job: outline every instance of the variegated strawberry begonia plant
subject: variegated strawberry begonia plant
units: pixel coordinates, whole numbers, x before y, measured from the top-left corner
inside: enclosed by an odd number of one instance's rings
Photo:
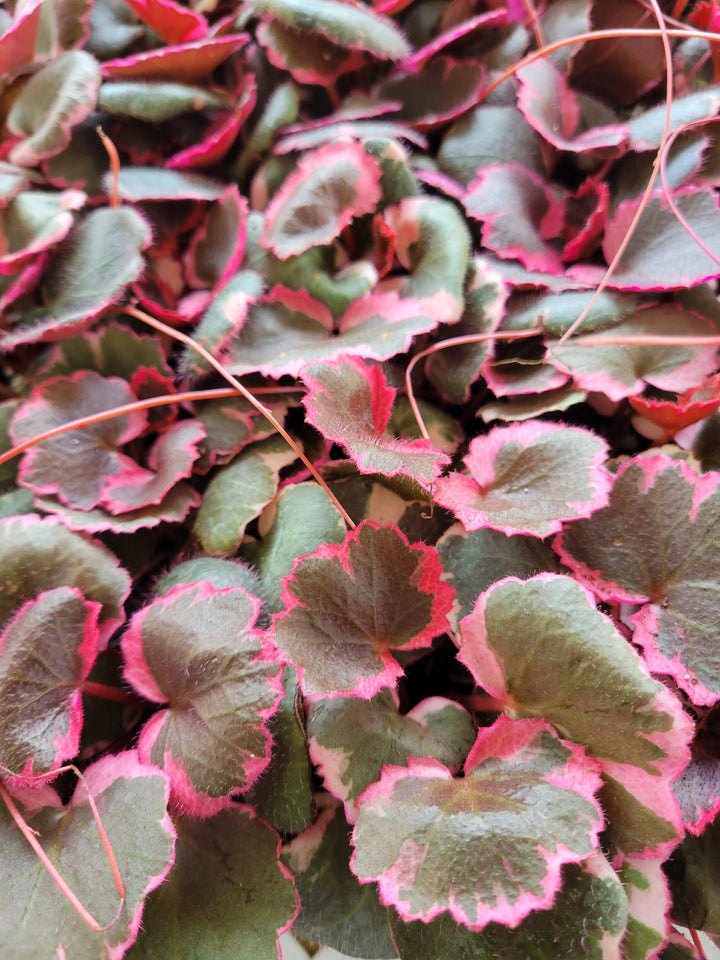
[[[720,4],[677,0],[375,0],[374,5],[326,0],[15,0],[0,10],[0,282],[2,369],[0,500],[0,929],[6,958],[274,960],[280,932],[371,960],[678,960],[702,956],[671,924],[720,935],[720,419],[719,409],[720,147]]]

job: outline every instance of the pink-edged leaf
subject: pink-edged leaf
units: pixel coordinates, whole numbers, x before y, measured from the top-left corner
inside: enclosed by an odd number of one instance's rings
[[[614,482],[608,505],[591,518],[566,527],[555,543],[562,559],[598,596],[646,604],[631,618],[635,628],[634,640],[642,647],[650,670],[671,675],[696,704],[709,705],[720,699],[720,622],[718,618],[720,585],[718,532],[720,528],[720,475],[711,472],[699,478],[691,468],[664,455],[631,460],[621,467]]]
[[[536,420],[493,429],[489,434],[473,439],[464,462],[471,475],[453,473],[437,482],[436,501],[453,511],[468,530],[490,527],[508,534],[525,533],[543,537],[560,529],[562,522],[588,516],[606,503],[612,478],[601,468],[606,458],[605,444],[600,438],[586,430]]]
[[[66,237],[74,222],[73,211],[80,209],[87,202],[87,196],[80,190],[66,190],[55,194],[30,190],[19,192],[0,212],[0,229],[3,239],[3,251],[0,257],[0,274],[13,274],[33,256],[55,245]]]
[[[247,212],[247,200],[240,196],[237,186],[231,183],[226,189],[220,199],[209,207],[207,217],[190,239],[184,258],[185,272],[190,286],[196,288],[212,288],[216,290],[225,285],[238,268],[244,254],[247,236],[246,224]]]
[[[562,865],[581,861],[595,852],[603,818],[594,795],[601,783],[595,766],[578,746],[560,741],[548,723],[541,720],[514,721],[501,717],[492,727],[481,729],[464,767],[464,779],[454,779],[447,768],[433,759],[409,760],[407,768],[386,766],[379,782],[369,787],[358,800],[358,818],[352,839],[355,850],[350,866],[362,882],[378,880],[381,900],[396,907],[403,919],[429,921],[445,911],[470,929],[480,930],[493,920],[514,927],[533,910],[549,908],[560,886]]]
[[[647,384],[662,390],[678,392],[689,390],[717,370],[717,346],[675,346],[670,350],[665,346],[639,346],[615,344],[602,345],[604,337],[659,336],[670,337],[707,336],[717,332],[707,318],[676,303],[642,308],[632,313],[611,329],[594,333],[592,347],[580,346],[570,341],[560,346],[549,345],[547,360],[561,371],[572,376],[577,386],[588,391],[597,391],[616,401],[641,393]]]
[[[655,960],[658,950],[666,941],[667,921],[666,916],[671,907],[667,880],[660,858],[645,859],[638,857],[627,857],[617,871],[628,898],[628,925],[622,944],[620,956],[625,960]]]
[[[0,762],[13,773],[26,775],[55,769],[65,760],[77,755],[82,723],[81,684],[90,671],[97,652],[98,640],[97,620],[101,606],[98,602],[85,600],[78,588],[58,587],[43,592],[22,606],[0,635]]]
[[[241,588],[216,589],[205,581],[187,586],[181,585],[136,613],[122,639],[126,680],[144,697],[163,706],[142,728],[138,746],[141,758],[162,767],[169,776],[173,801],[191,815],[211,815],[230,804],[230,792],[247,788],[259,776],[270,760],[270,737],[265,723],[274,712],[283,693],[279,675],[283,667],[275,658],[273,649],[254,626],[260,602]]]
[[[201,141],[175,154],[167,160],[166,165],[167,169],[190,168],[196,169],[216,166],[226,156],[236,139],[242,125],[242,112],[238,111],[218,116],[207,131]]]
[[[363,52],[348,49],[333,43],[321,35],[295,28],[268,16],[259,22],[256,31],[257,40],[265,48],[269,61],[279,69],[287,70],[298,83],[324,85],[334,82],[340,75],[360,69],[367,62]]]
[[[233,275],[213,299],[210,305],[203,314],[193,333],[193,338],[215,357],[220,358],[231,338],[240,332],[247,318],[249,309],[261,296],[263,289],[263,277],[253,271],[245,270]],[[205,374],[210,370],[210,364],[192,348],[188,346],[183,353],[181,361],[181,370],[184,376],[196,378]]]
[[[602,854],[596,854],[578,864],[567,864],[562,868],[561,885],[550,908],[532,911],[518,926],[511,928],[503,923],[490,922],[479,932],[459,926],[450,914],[441,914],[428,923],[422,921],[404,922],[394,910],[390,909],[390,923],[394,944],[402,960],[442,960],[450,956],[467,960],[527,960],[531,958],[559,960],[578,960],[578,944],[582,943],[583,957],[587,959],[619,958],[618,946],[626,927],[628,910],[626,893],[616,873]]]
[[[53,519],[41,519],[35,515],[0,519],[0,624],[6,624],[23,603],[36,597],[42,592],[59,587],[77,587],[87,600],[100,602],[103,608],[99,618],[99,648],[104,649],[110,637],[124,619],[123,604],[130,590],[130,577],[119,565],[117,558],[104,545],[72,533]]]
[[[20,482],[40,494],[55,494],[65,505],[78,509],[90,509],[100,503],[106,478],[117,472],[138,469],[133,460],[120,451],[119,447],[142,434],[146,424],[145,411],[137,411],[78,430],[63,433],[31,448],[24,456],[19,473]],[[103,377],[93,371],[78,371],[69,377],[57,377],[36,388],[29,401],[21,405],[13,420],[11,434],[14,443],[19,444],[39,434],[75,419],[133,402],[136,398],[126,381],[116,377]]]
[[[604,839],[609,856],[613,859],[633,856],[665,860],[676,846],[682,834],[681,814],[670,783],[635,766],[605,761],[603,765],[603,786],[598,796],[607,819],[607,824]]]
[[[720,815],[720,765],[715,754],[714,736],[700,729],[693,744],[690,762],[682,773],[673,783],[673,791],[680,808],[684,828],[698,836],[706,826]]]
[[[31,0],[15,11],[16,16],[0,35],[0,61],[3,65],[3,71],[6,75],[10,76],[18,70],[33,61],[35,46],[43,0]]]
[[[422,303],[410,297],[402,298],[396,292],[371,293],[354,301],[335,325],[329,309],[303,292],[295,292],[277,287],[252,308],[239,337],[228,346],[226,365],[234,375],[258,371],[270,376],[297,375],[306,364],[330,360],[346,354],[378,360],[385,360],[408,349],[416,336],[434,329],[440,320],[425,310]]]
[[[308,420],[329,440],[344,446],[362,473],[380,473],[388,476],[405,475],[426,484],[432,483],[449,463],[449,458],[434,448],[430,440],[411,440],[389,436],[386,432],[396,392],[387,382],[381,367],[369,365],[354,357],[345,357],[337,361],[303,367],[302,378],[309,390],[304,399]]]
[[[7,125],[11,132],[22,139],[9,152],[11,162],[26,166],[35,166],[39,160],[59,154],[69,144],[71,128],[84,120],[95,107],[101,80],[100,66],[93,56],[83,50],[68,50],[33,75],[14,102],[7,117]]]
[[[91,957],[106,960],[120,960],[138,936],[145,901],[149,893],[165,880],[174,858],[175,832],[166,811],[168,782],[159,769],[141,764],[135,751],[106,756],[89,766],[66,807],[49,787],[40,795],[37,788],[15,791],[25,818],[31,821],[48,856],[85,907],[105,928],[98,933],[82,922],[4,807],[0,811],[0,841],[2,874],[13,877],[13,897],[4,899],[0,917],[3,928],[3,948],[10,957]],[[125,903],[119,904],[119,897],[88,799],[89,791],[97,805],[125,887]]]
[[[517,164],[494,164],[480,170],[469,186],[464,203],[468,216],[483,221],[482,240],[484,246],[496,252],[499,257],[519,259],[526,268],[556,274],[564,272],[558,250],[549,241],[559,235],[564,217],[561,201],[553,190],[540,176]]]
[[[273,198],[267,210],[262,244],[282,260],[301,253],[313,247],[330,243],[356,216],[373,212],[381,196],[380,185],[381,169],[377,161],[357,142],[347,141],[322,147],[305,155],[294,172],[287,178]]]
[[[518,108],[532,127],[547,141],[559,150],[613,158],[622,154],[630,136],[627,126],[617,122],[609,122],[604,125],[590,126],[582,115],[581,103],[565,77],[548,58],[539,58],[518,71],[517,77],[520,83],[518,94]]]
[[[296,560],[291,576],[284,578],[282,599],[286,610],[274,618],[273,640],[288,659],[297,666],[303,691],[331,697],[348,693],[368,699],[384,687],[393,687],[403,671],[391,651],[429,647],[433,638],[445,630],[453,592],[451,587],[440,580],[440,568],[436,550],[419,543],[410,545],[398,528],[365,521],[348,534],[343,545],[322,545],[314,553]]]
[[[174,822],[178,833],[175,864],[167,880],[150,899],[143,920],[143,929],[132,952],[133,960],[161,960],[181,942],[205,956],[211,947],[213,960],[269,960],[279,955],[277,937],[290,927],[298,911],[298,897],[291,875],[279,858],[280,837],[249,806],[237,804],[209,819],[176,818]]]
[[[98,110],[113,116],[134,119],[150,123],[158,123],[201,111],[228,110],[232,104],[232,96],[222,91],[215,91],[202,86],[163,81],[117,80],[103,82],[98,94]],[[153,155],[150,146],[140,151],[141,156]]]
[[[404,765],[410,757],[431,757],[457,773],[476,739],[471,717],[463,707],[442,697],[432,697],[422,701],[403,716],[398,711],[397,695],[393,691],[382,690],[369,701],[352,696],[318,700],[311,706],[306,727],[310,756],[329,791],[341,801],[354,801],[370,784],[379,781],[384,764]]]
[[[437,57],[419,71],[413,70],[395,73],[374,89],[373,95],[382,100],[399,101],[402,105],[397,117],[421,131],[430,131],[455,119],[478,103],[486,83],[486,67],[477,60],[457,60],[450,57]]]
[[[194,532],[206,553],[212,555],[235,553],[240,546],[247,524],[259,515],[276,494],[281,470],[295,461],[297,454],[283,438],[276,434],[246,448],[229,464],[217,470],[213,475],[204,494],[194,525]]]
[[[692,388],[674,401],[663,401],[642,397],[629,397],[630,403],[634,410],[644,418],[659,427],[662,432],[658,442],[662,443],[672,438],[677,432],[703,419],[720,408],[720,375],[715,374],[696,387]]]
[[[325,792],[315,796],[318,815],[311,825],[283,847],[282,860],[292,871],[300,897],[301,910],[293,926],[293,933],[311,942],[320,942],[348,956],[389,957],[397,954],[388,929],[387,910],[380,902],[374,886],[368,884],[360,886],[348,867],[352,851],[349,840],[350,830],[338,801]]]
[[[415,298],[430,313],[437,316],[438,321],[449,323],[459,319],[463,311],[465,300],[464,290],[470,252],[471,238],[466,224],[453,203],[435,198],[409,197],[384,212],[385,222],[394,235],[395,252],[400,262],[412,275],[399,283],[402,296]],[[388,287],[398,288],[394,279],[388,279]]]
[[[441,328],[440,336],[444,331],[449,338],[480,333],[490,333],[497,329],[504,315],[509,291],[499,274],[483,258],[479,257],[471,261],[472,277],[465,292],[465,305],[461,318],[452,328]],[[426,374],[437,390],[452,403],[462,404],[469,400],[472,385],[481,376],[484,365],[493,352],[493,340],[487,340],[442,350],[430,355],[425,362]]]
[[[697,89],[683,96],[674,97],[671,108],[669,131],[676,130],[685,124],[715,116],[720,110],[720,86],[714,85],[703,89]],[[662,140],[666,117],[667,107],[665,102],[636,113],[628,120],[627,125],[630,132],[630,146],[634,151],[650,151],[658,148]]]
[[[86,511],[73,509],[49,497],[35,496],[36,508],[54,516],[71,530],[93,533],[107,532],[128,534],[143,529],[155,527],[162,523],[178,523],[185,520],[190,510],[200,505],[200,495],[188,482],[181,481],[172,487],[158,503],[115,515],[99,506]]]
[[[393,21],[376,13],[366,5],[356,4],[351,5],[335,0],[251,0],[249,6],[261,13],[268,14],[291,27],[317,33],[336,44],[350,49],[367,51],[380,59],[400,59],[410,52],[409,44]]]
[[[667,290],[679,287],[695,286],[720,275],[720,244],[717,233],[717,206],[713,192],[692,189],[672,194],[675,205],[687,223],[714,256],[707,254],[689,234],[661,195],[654,195],[649,202],[624,252],[619,265],[609,281],[609,287],[630,290]],[[623,201],[606,227],[602,247],[605,258],[609,263],[623,241],[640,202],[638,198]]]
[[[596,183],[592,178],[588,178],[575,192],[566,196],[564,207],[564,220],[561,236],[564,243],[561,259],[565,262],[572,262],[582,258],[590,258],[600,241],[604,227],[609,204],[609,188],[605,182]]]
[[[120,59],[106,60],[101,66],[102,76],[110,78],[172,79],[186,83],[196,83],[211,73],[233,53],[245,46],[249,39],[247,34],[241,33],[206,38],[176,46],[168,46],[131,55]]]
[[[190,475],[194,463],[200,455],[198,447],[206,433],[198,420],[185,420],[174,425],[157,439],[148,456],[148,470],[135,464],[124,471],[105,477],[100,504],[116,515],[140,509],[153,504],[160,504],[167,493],[178,481]]]
[[[504,26],[507,15],[505,9],[501,8],[488,11],[466,19],[444,31],[402,61],[405,70],[418,70],[424,67],[430,59],[456,42],[473,35],[483,33],[481,31]]]
[[[482,368],[482,375],[488,387],[497,398],[512,397],[526,397],[531,398],[548,391],[560,389],[570,381],[569,375],[547,361],[544,341],[538,338],[515,341],[507,341],[501,340],[495,343],[492,355],[488,356]]]
[[[3,335],[0,344],[8,350],[25,343],[62,339],[87,328],[97,316],[121,297],[127,284],[138,278],[144,267],[142,252],[151,241],[150,228],[142,216],[131,208],[96,208],[70,231],[47,272],[45,280],[45,305],[28,311],[11,330]]]
[[[679,701],[664,686],[650,677],[642,659],[615,629],[612,621],[597,610],[592,595],[569,577],[545,573],[524,582],[510,577],[496,583],[478,598],[472,613],[461,621],[461,647],[459,658],[470,669],[477,683],[504,704],[507,712],[517,717],[545,717],[563,736],[582,745],[595,759],[631,765],[651,775],[659,785],[661,776],[668,782],[682,770],[688,759],[688,744],[693,728]]]
[[[313,149],[327,143],[342,139],[354,138],[366,141],[371,141],[376,138],[384,140],[390,139],[405,140],[422,149],[427,149],[427,139],[421,134],[408,125],[397,120],[387,119],[374,119],[336,120],[333,113],[325,123],[310,123],[298,126],[298,131],[284,136],[274,146],[273,153],[281,156],[294,151]]]
[[[208,33],[208,24],[203,16],[173,0],[125,0],[140,19],[158,34],[168,45],[199,40]]]
[[[118,180],[118,193],[120,198],[132,203],[138,203],[150,200],[168,201],[173,200],[218,200],[223,196],[224,188],[222,183],[200,174],[178,170],[148,167],[135,166],[121,168]],[[109,178],[106,186],[111,186]]]

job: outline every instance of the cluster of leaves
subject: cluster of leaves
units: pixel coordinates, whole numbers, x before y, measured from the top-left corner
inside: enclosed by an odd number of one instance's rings
[[[720,5],[634,0],[487,0],[376,0],[373,6],[335,0],[19,0],[0,11],[0,345],[3,349],[0,490],[0,856],[4,951],[13,957],[274,959],[280,931],[363,958],[503,960],[680,960],[700,955],[672,931],[670,920],[720,936],[720,750],[720,516],[719,233],[720,150],[711,124],[720,108]],[[87,923],[68,900],[52,864],[97,923]],[[96,804],[122,887],[105,857],[90,799]],[[660,36],[661,7],[674,35]]]

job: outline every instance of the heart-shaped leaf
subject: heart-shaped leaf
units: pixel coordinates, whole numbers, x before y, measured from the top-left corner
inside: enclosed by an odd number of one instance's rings
[[[163,706],[143,727],[138,746],[141,758],[164,768],[170,778],[173,800],[194,816],[212,814],[230,804],[229,793],[250,786],[270,761],[270,738],[265,723],[274,712],[282,693],[279,674],[282,669],[261,634],[253,628],[259,609],[259,601],[240,588],[216,589],[206,582],[179,586],[136,613],[122,639],[126,680],[144,697]]]
[[[597,436],[580,428],[564,427],[537,420],[496,428],[487,435],[473,439],[464,461],[471,475],[453,473],[437,482],[436,500],[442,505],[453,510],[468,531],[490,526],[507,534],[524,533],[542,537],[560,529],[561,522],[587,516],[606,503],[611,478],[601,467],[605,457],[605,445]]]

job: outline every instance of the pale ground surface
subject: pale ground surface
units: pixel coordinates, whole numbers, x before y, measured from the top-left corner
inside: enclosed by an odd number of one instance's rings
[[[307,952],[293,938],[291,934],[284,934],[279,940],[282,950],[282,960],[309,960]],[[311,960],[354,960],[330,948],[322,948]],[[720,949],[710,942],[702,933],[701,937],[708,960],[720,960]]]

